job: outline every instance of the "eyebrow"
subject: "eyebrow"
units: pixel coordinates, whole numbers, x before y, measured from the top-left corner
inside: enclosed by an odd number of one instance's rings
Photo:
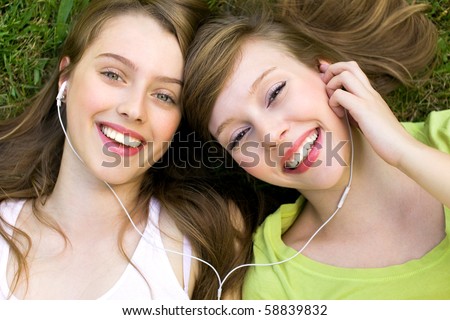
[[[275,67],[273,67],[263,72],[253,83],[250,89],[250,94],[254,94],[257,88],[268,74],[269,74],[277,68]]]
[[[156,78],[156,79],[162,82],[169,83],[180,84],[178,85],[183,86],[184,82],[178,79],[164,76],[160,76]]]
[[[136,65],[130,60],[120,55],[112,53],[102,53],[97,56],[98,58],[102,57],[111,58],[116,60],[122,63],[128,67],[134,70],[138,69]],[[159,76],[155,78],[158,79],[156,80],[166,83],[171,83],[178,84],[183,87],[183,81],[182,81],[178,79],[165,76]]]
[[[228,119],[221,124],[218,128],[215,134],[216,137],[218,138],[225,128],[227,126],[236,119],[233,118],[230,118]]]
[[[276,67],[272,67],[262,73],[253,83],[250,88],[249,92],[252,96],[254,94],[257,88],[267,75],[271,73],[272,71],[276,70]],[[235,120],[234,118],[229,118],[220,125],[216,131],[215,136],[218,137],[229,124]]]
[[[98,58],[102,57],[111,58],[116,60],[122,63],[130,68],[134,70],[137,70],[137,66],[130,60],[120,55],[119,55],[112,53],[102,53],[97,56]]]

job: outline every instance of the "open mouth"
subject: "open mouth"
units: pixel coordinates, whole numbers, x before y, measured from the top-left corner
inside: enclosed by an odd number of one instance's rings
[[[303,142],[292,155],[285,163],[284,166],[286,169],[293,170],[299,167],[301,163],[303,163],[308,157],[308,156],[313,148],[313,147],[319,136],[319,130],[317,129],[311,132],[311,133]]]
[[[100,124],[100,129],[103,134],[110,139],[126,147],[134,148],[138,148],[142,146],[142,141],[133,137],[132,136],[128,134],[124,134],[113,129],[112,128],[102,124],[101,126]]]

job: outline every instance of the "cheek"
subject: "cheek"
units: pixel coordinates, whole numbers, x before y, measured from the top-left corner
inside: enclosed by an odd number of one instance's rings
[[[309,96],[309,99],[304,102],[310,107],[306,108],[305,113],[308,114],[318,116],[323,116],[327,115],[330,111],[332,111],[328,103],[328,98],[325,96],[316,94],[312,96]]]
[[[295,90],[289,91],[289,96],[292,102],[296,107],[297,112],[301,109],[302,116],[306,118],[310,116],[316,116],[320,114],[328,113],[328,111],[332,111],[329,105],[329,100],[328,96],[326,92],[325,86],[321,79],[315,79],[315,78],[308,82],[303,81],[296,83]]]
[[[233,157],[236,163],[248,173],[253,176],[260,179],[265,180],[266,175],[271,169],[276,167],[276,162],[271,159],[264,153],[262,153],[260,148],[254,148],[250,147],[246,148],[244,145]]]
[[[280,185],[280,181],[277,180],[277,176],[274,172],[275,164],[271,166],[266,163],[260,163],[259,165],[255,166],[249,166],[244,168],[245,171],[252,176],[260,180],[273,185]]]
[[[246,172],[252,176],[262,180],[266,180],[264,178],[264,172],[263,168],[262,168],[258,166],[244,166],[243,168]]]
[[[90,84],[88,81],[84,82],[79,81],[75,84],[68,84],[72,86],[71,87],[68,92],[67,104],[69,113],[74,113],[86,115],[91,115],[101,111],[105,109],[109,105],[111,100],[113,100],[110,94],[106,94],[102,91],[98,90],[97,86]]]
[[[67,107],[67,125],[68,129],[72,132],[73,139],[77,139],[77,137],[96,129],[94,118],[96,114],[101,112],[104,108],[103,107],[105,104],[101,101],[96,100],[91,96],[87,96],[82,99],[78,99],[68,102]],[[73,134],[74,131],[78,132],[74,137]]]
[[[162,112],[153,115],[153,118],[149,125],[152,126],[148,129],[153,133],[152,135],[155,140],[167,142],[168,141],[170,142],[180,123],[181,119],[181,112],[177,109]]]
[[[147,157],[146,163],[151,166],[160,159],[163,155],[168,149],[172,141],[181,119],[181,114],[179,110],[172,110],[169,112],[152,113],[152,120],[148,124],[148,137],[151,137],[152,141],[149,141],[149,147],[144,155]]]

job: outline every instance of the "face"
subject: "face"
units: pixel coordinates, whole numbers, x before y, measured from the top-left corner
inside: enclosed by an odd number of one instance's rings
[[[249,173],[259,179],[275,185],[303,190],[324,189],[345,185],[347,179],[343,177],[346,172],[350,149],[348,145],[348,130],[344,120],[337,117],[328,105],[328,97],[319,71],[306,66],[288,54],[279,45],[259,40],[246,41],[242,49],[242,54],[237,62],[233,73],[216,101],[209,124],[209,129],[213,136],[230,152],[237,163]]]
[[[66,95],[67,119],[67,130],[72,144],[91,172],[100,179],[115,184],[120,184],[141,179],[145,171],[160,158],[167,149],[180,121],[179,102],[184,61],[176,37],[163,29],[154,19],[143,15],[128,14],[110,19],[103,27],[101,32],[84,53],[82,58],[68,78],[59,80],[68,80]],[[64,155],[73,158],[74,154],[65,144]],[[65,59],[63,63],[71,63]]]

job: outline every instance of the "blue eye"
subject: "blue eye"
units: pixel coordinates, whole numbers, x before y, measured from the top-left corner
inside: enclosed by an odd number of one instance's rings
[[[173,98],[170,95],[162,93],[156,93],[155,96],[157,99],[162,101],[163,102],[168,103],[175,104],[175,102]]]
[[[250,129],[251,128],[247,128],[243,130],[238,132],[236,135],[231,141],[227,147],[228,150],[230,151],[237,147],[237,146],[242,139],[243,139],[246,134]]]
[[[282,91],[286,85],[286,81],[282,81],[284,82],[279,83],[273,88],[269,91],[267,105],[268,108],[272,103]]]
[[[107,71],[100,73],[106,77],[111,80],[116,81],[120,80],[121,78],[118,74],[112,71]]]

